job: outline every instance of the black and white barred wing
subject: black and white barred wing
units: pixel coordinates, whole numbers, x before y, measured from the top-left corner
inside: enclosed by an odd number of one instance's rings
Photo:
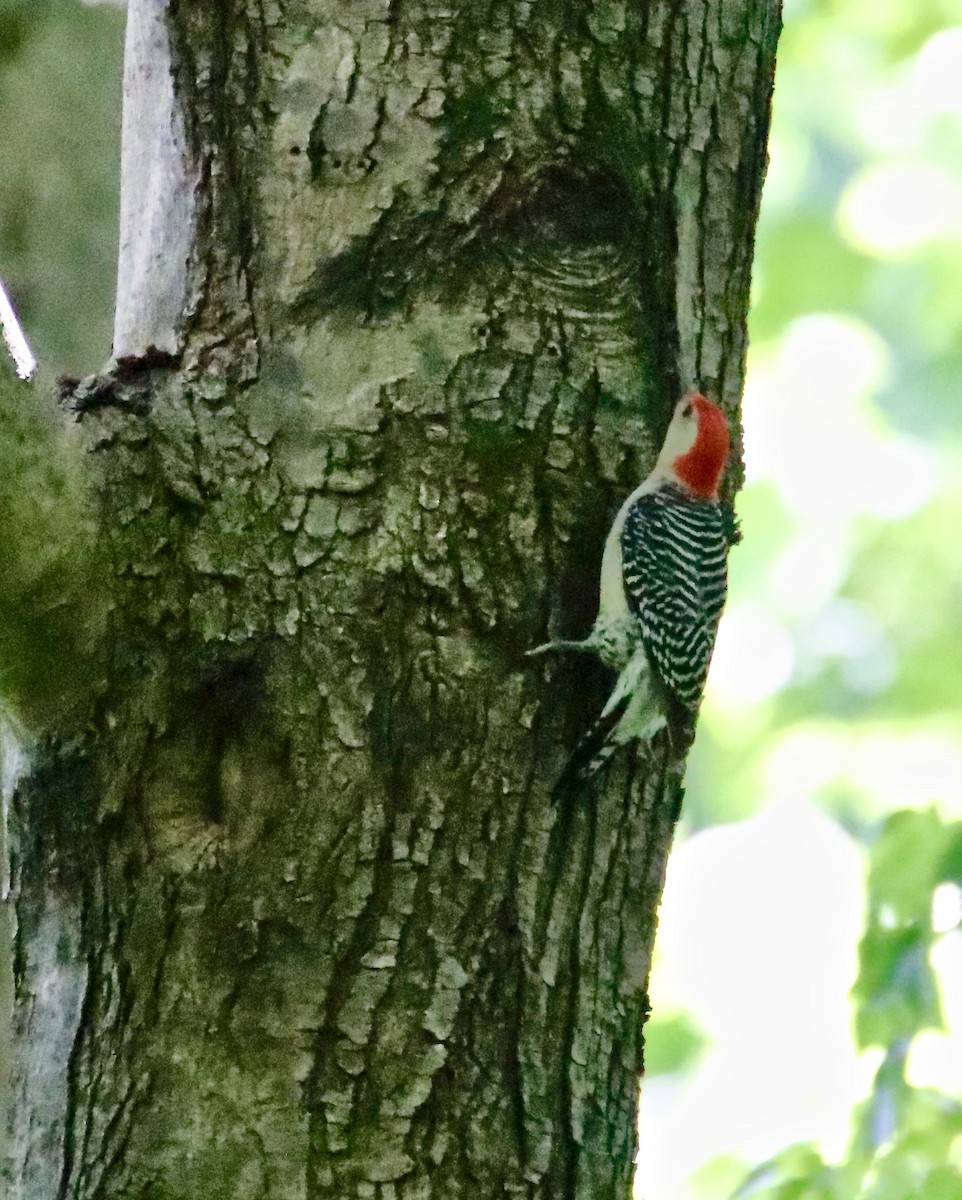
[[[654,667],[675,699],[693,721],[704,686],[727,589],[727,552],[731,539],[730,511],[718,503],[692,499],[671,486],[640,497],[627,514],[620,541],[627,602],[639,621],[641,640]]]

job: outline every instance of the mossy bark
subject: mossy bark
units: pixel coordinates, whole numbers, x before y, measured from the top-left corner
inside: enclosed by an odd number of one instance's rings
[[[429,1],[132,0],[128,103],[134,112],[147,75],[170,112],[144,126],[177,194],[126,209],[116,368],[73,392],[100,501],[99,532],[112,595],[104,652],[91,676],[87,718],[39,741],[14,805],[17,1078],[7,1192],[18,1200],[318,1200],[322,1197],[625,1197],[630,1186],[650,951],[683,772],[660,741],[647,753],[618,755],[600,783],[551,801],[566,753],[602,703],[610,679],[590,661],[529,665],[523,652],[551,632],[582,634],[593,619],[603,532],[623,494],[647,471],[680,387],[698,384],[736,417],[742,379],[753,229],[763,174],[778,0],[670,0],[440,4]],[[187,245],[186,270],[159,271],[154,291],[138,273]],[[158,86],[154,56],[170,52],[173,89]]]

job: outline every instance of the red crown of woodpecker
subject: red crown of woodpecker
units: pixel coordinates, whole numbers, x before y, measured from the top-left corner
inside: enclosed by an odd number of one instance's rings
[[[723,412],[718,406],[699,393],[693,392],[688,396],[693,406],[698,420],[696,440],[690,450],[676,458],[673,465],[675,473],[684,484],[699,497],[706,499],[717,499],[718,487],[728,459],[730,448],[730,438],[727,421]]]

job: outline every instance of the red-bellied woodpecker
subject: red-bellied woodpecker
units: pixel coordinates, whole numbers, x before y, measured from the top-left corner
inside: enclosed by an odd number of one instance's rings
[[[531,656],[554,650],[592,651],[620,673],[607,704],[572,756],[572,765],[592,774],[620,744],[649,739],[667,725],[673,745],[684,750],[690,743],[727,590],[727,551],[738,538],[733,511],[719,500],[718,488],[729,454],[729,433],[726,418],[718,406],[694,391],[678,402],[653,471],[622,503],[607,538],[602,561],[598,618],[584,641],[552,641],[531,651]]]

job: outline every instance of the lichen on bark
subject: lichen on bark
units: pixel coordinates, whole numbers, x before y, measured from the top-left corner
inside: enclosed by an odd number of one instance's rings
[[[603,700],[605,672],[587,661],[531,669],[523,654],[550,628],[580,634],[591,624],[603,533],[621,496],[647,470],[679,388],[697,382],[735,415],[741,383],[752,233],[761,182],[778,14],[776,0],[447,4],[172,0],[164,9],[176,112],[196,190],[183,302],[172,327],[74,396],[100,501],[99,537],[112,595],[100,681],[85,721],[39,746],[16,803],[18,1093],[9,1176],[12,1196],[187,1198],[617,1196],[629,1189],[650,948],[683,771],[663,747],[618,758],[602,781],[554,805],[550,795],[567,751]],[[124,329],[157,328],[157,305],[125,323]]]

